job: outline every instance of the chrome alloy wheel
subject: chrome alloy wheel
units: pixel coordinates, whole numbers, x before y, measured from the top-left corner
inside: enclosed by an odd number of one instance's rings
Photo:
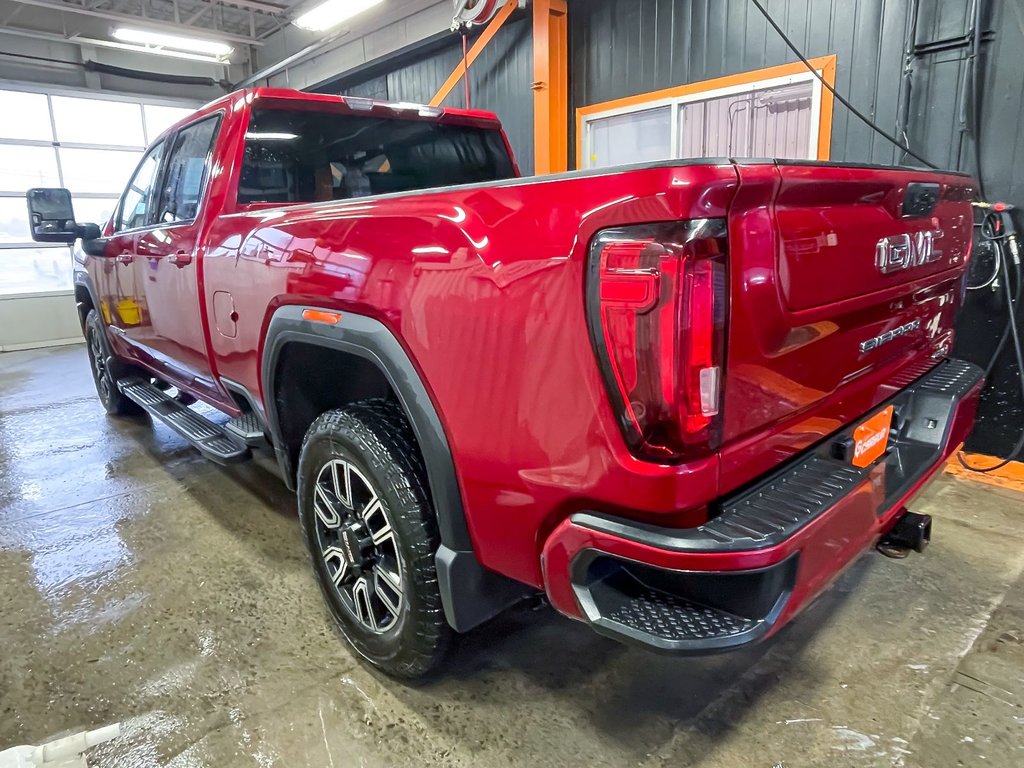
[[[329,577],[344,607],[369,631],[381,634],[393,628],[401,614],[404,602],[403,568],[393,527],[379,494],[366,477],[351,463],[343,459],[333,459],[320,469],[315,483],[313,504],[316,517],[316,538]]]

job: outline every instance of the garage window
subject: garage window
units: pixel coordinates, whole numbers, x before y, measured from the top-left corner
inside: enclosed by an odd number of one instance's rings
[[[18,116],[17,120],[0,120],[0,297],[71,291],[71,255],[67,246],[33,243],[29,232],[25,194],[32,187],[65,187],[72,190],[77,220],[102,224],[108,220],[148,144],[172,124],[193,111],[188,107],[145,103],[135,98],[94,98],[76,94],[0,89],[0,114]]]
[[[823,89],[819,80],[800,63],[755,71],[586,107],[578,111],[578,168],[593,168],[676,159],[710,157],[770,157],[811,160],[828,160],[831,124],[832,95]],[[812,64],[828,82],[834,81],[835,56],[812,59]]]

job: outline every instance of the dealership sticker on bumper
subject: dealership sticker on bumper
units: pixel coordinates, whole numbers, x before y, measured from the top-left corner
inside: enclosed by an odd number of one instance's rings
[[[853,435],[855,444],[852,462],[855,466],[864,468],[883,455],[887,447],[894,407],[890,405],[859,425],[855,430]]]

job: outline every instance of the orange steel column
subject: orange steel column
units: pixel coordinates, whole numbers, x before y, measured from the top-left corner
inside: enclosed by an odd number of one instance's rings
[[[565,0],[533,0],[534,81],[532,85],[534,93],[535,153],[535,173],[539,175],[566,171],[568,167],[568,78],[567,9]]]

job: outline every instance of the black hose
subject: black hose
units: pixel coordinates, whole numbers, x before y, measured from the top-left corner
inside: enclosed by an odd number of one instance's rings
[[[1008,234],[998,235],[994,223],[996,216],[1004,216],[1009,220],[1010,214],[990,214],[986,215],[982,223],[982,236],[991,241],[998,250],[1007,297],[1009,317],[999,342],[985,370],[985,379],[990,376],[1003,351],[1008,340],[1012,337],[1022,398],[1024,398],[1024,355],[1017,325],[1016,308],[1020,302],[1024,283],[1024,271],[1015,261],[1016,273],[1016,283],[1012,294],[1010,286],[1009,255],[1005,251]],[[976,473],[991,473],[1007,466],[1018,458],[1024,448],[1024,428],[1015,445],[1005,459],[992,466],[981,468],[972,466],[966,461],[962,452],[957,455],[958,462],[965,468]],[[1015,236],[1012,219],[1008,231]]]
[[[919,161],[928,168],[935,170],[942,170],[939,166],[935,165],[916,153],[903,143],[883,129],[861,112],[822,77],[771,16],[759,0],[750,0],[790,49],[832,95],[867,126],[907,154]]]

